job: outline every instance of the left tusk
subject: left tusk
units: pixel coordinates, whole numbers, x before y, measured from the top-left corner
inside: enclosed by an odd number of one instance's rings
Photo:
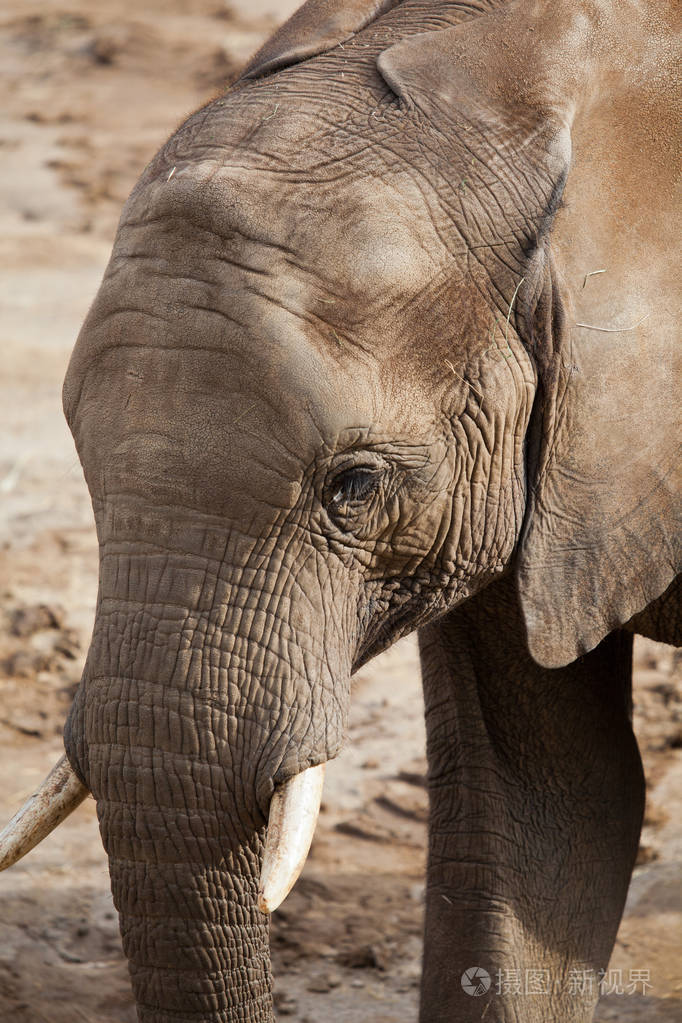
[[[0,871],[10,867],[38,844],[55,828],[89,795],[89,791],[78,778],[66,757],[62,756],[36,792],[31,796],[0,834]]]
[[[284,900],[296,882],[304,866],[313,837],[320,809],[326,764],[322,764],[303,771],[276,789],[271,799],[268,827],[258,895],[258,908],[265,913],[272,913]]]

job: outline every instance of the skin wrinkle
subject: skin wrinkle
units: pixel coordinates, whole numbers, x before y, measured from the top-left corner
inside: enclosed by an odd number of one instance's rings
[[[107,493],[110,500],[113,499],[123,498],[127,499],[142,496],[131,489],[122,489],[118,490],[111,486],[107,486]],[[200,509],[196,505],[182,504],[176,500],[172,505],[168,504],[169,509],[178,510],[185,512],[195,512]],[[277,466],[271,462],[265,462],[261,460],[257,456],[253,458],[256,465],[260,464],[263,468],[270,469],[277,472]],[[283,443],[279,443],[280,455],[282,451],[294,457],[294,450],[287,448]],[[175,480],[175,476],[170,472],[163,482]],[[287,506],[281,509],[284,513],[289,510]],[[225,522],[224,517],[221,523],[223,529]],[[246,523],[247,530],[252,524]],[[273,447],[277,446],[277,442],[273,441]],[[242,414],[238,419],[246,418]],[[248,429],[244,429],[244,433],[249,433]],[[253,411],[254,406],[252,406],[248,411]],[[273,507],[277,506],[273,500]],[[161,482],[160,478],[157,482]]]
[[[130,680],[143,681],[138,674],[132,675],[126,675],[122,669],[116,676],[107,676],[93,677],[91,682],[96,683],[100,677],[103,680],[113,677],[120,679],[121,681]],[[243,658],[242,667],[238,664],[239,656],[233,653],[230,656],[230,662],[234,661],[238,662],[234,665],[240,671],[244,670],[243,665],[251,663],[251,654],[245,654]],[[144,679],[145,685],[149,686],[156,685],[153,679],[148,678]],[[165,648],[165,642],[159,645],[157,649],[161,650]],[[257,710],[259,705],[255,701],[252,706]],[[270,648],[262,648],[268,653]],[[301,648],[302,653],[306,653],[305,648]],[[311,656],[311,651],[307,651],[308,655]]]
[[[260,670],[257,662],[253,662],[253,657],[248,657],[246,658],[252,662],[252,670],[254,670],[259,674],[263,674]],[[265,650],[271,648],[271,643],[266,637],[265,644]],[[232,655],[232,659],[234,662],[234,652]],[[253,641],[255,637],[251,636],[251,640]],[[261,647],[264,646],[260,639]]]

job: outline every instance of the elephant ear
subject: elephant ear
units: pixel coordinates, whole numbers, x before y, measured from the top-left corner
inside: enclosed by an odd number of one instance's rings
[[[395,6],[401,0],[307,0],[279,29],[264,45],[252,59],[242,74],[242,78],[258,78],[305,60],[327,51],[350,38],[383,13]]]
[[[678,320],[675,315],[679,239],[675,233],[673,144],[653,149],[652,138],[670,138],[676,124],[663,72],[640,81],[641,70],[610,92],[593,81],[598,61],[616,82],[624,51],[639,27],[604,23],[596,34],[571,23],[570,5],[555,5],[545,16],[539,6],[513,7],[439,32],[412,37],[385,51],[377,61],[380,72],[399,97],[435,125],[441,138],[476,126],[492,142],[496,178],[511,177],[510,188],[489,190],[499,220],[513,227],[521,212],[535,218],[536,247],[526,260],[525,326],[516,326],[535,360],[539,386],[527,442],[527,512],[517,558],[517,580],[531,655],[543,666],[560,667],[583,655],[661,596],[680,572],[680,425]],[[519,231],[517,254],[530,248]],[[565,183],[563,202],[555,216],[556,199]],[[476,131],[462,137],[467,148]]]

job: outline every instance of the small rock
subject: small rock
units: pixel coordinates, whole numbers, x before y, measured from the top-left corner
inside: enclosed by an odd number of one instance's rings
[[[426,797],[410,799],[403,797],[399,801],[387,795],[376,796],[375,803],[381,808],[388,811],[394,815],[423,823],[428,820],[428,806],[426,803]],[[414,796],[420,796],[420,793]]]
[[[396,779],[410,785],[420,788],[427,788],[428,783],[426,774],[422,772],[402,770],[396,775]]]
[[[10,719],[3,719],[2,723],[17,732],[31,738],[43,738],[45,734],[44,727],[41,721],[36,716],[22,715],[17,715]]]
[[[337,959],[339,964],[352,969],[370,969],[385,970],[387,965],[387,960],[382,951],[375,946],[371,945],[365,945],[340,953]]]
[[[74,629],[62,629],[59,638],[54,645],[54,651],[69,660],[75,660],[80,652],[81,646],[78,635]]]
[[[313,992],[326,993],[335,988],[340,986],[342,982],[342,977],[337,973],[331,972],[326,974],[322,974],[312,979],[307,986],[307,990]]]
[[[119,57],[127,48],[129,41],[126,31],[122,28],[108,28],[95,33],[80,46],[77,52],[97,65],[104,66],[109,66],[115,63]]]
[[[12,635],[19,637],[28,637],[41,630],[61,628],[63,623],[63,612],[57,608],[52,608],[44,604],[15,608],[10,617],[10,631]]]
[[[318,956],[324,958],[334,958],[337,953],[337,949],[329,944],[323,943],[316,943],[316,951]]]
[[[299,1007],[295,999],[285,992],[274,992],[274,1006],[279,1015],[285,1016],[294,1015]]]
[[[49,657],[39,651],[32,651],[20,650],[6,658],[0,663],[0,670],[8,677],[24,679],[33,679],[40,672],[46,670],[50,667]]]
[[[380,843],[390,843],[396,840],[397,836],[394,831],[383,826],[378,822],[365,815],[358,815],[355,819],[340,822],[335,825],[335,830],[340,833],[365,840]]]
[[[635,866],[642,866],[659,859],[660,855],[658,851],[651,846],[640,844],[635,862]]]
[[[224,2],[209,13],[215,19],[230,21],[237,20],[238,16],[232,4],[227,2]]]
[[[313,979],[306,985],[307,991],[315,993],[327,993],[332,989],[325,977],[318,977]]]
[[[682,749],[682,729],[679,729],[667,737],[664,744],[670,749]]]
[[[667,823],[669,819],[669,815],[662,807],[652,804],[646,806],[643,824],[650,827],[658,828]]]

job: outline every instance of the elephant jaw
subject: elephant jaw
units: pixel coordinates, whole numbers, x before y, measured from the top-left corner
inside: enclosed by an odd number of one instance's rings
[[[300,875],[306,860],[319,815],[326,764],[307,769],[276,788],[271,800],[268,827],[258,893],[258,906],[263,913],[271,913],[282,903]],[[0,871],[10,867],[37,845],[75,809],[89,794],[64,755],[38,788],[0,834]]]

